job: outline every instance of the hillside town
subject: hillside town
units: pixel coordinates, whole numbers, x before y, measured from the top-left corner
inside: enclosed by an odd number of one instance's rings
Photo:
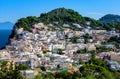
[[[42,23],[37,23],[32,26],[29,31],[26,31],[22,28],[16,29],[16,37],[13,38],[9,40],[9,44],[7,46],[6,44],[6,49],[0,50],[0,60],[2,60],[13,61],[13,62],[15,65],[24,64],[30,67],[31,68],[30,70],[22,71],[21,72],[26,78],[32,77],[32,75],[31,73],[34,73],[37,68],[41,66],[43,66],[44,67],[46,71],[43,71],[41,70],[42,73],[46,74],[50,73],[54,71],[59,71],[59,69],[58,68],[70,70],[76,71],[83,65],[79,63],[81,58],[85,63],[89,63],[90,58],[94,56],[93,55],[97,58],[106,62],[107,62],[108,66],[113,69],[116,70],[120,70],[120,50],[113,44],[102,44],[106,41],[115,36],[120,37],[120,33],[116,33],[114,30],[110,31],[104,30],[95,30],[89,27],[83,27],[76,23],[73,23],[74,26],[82,30],[78,31],[75,31],[69,28],[71,26],[67,24],[63,24],[63,30],[59,30],[59,28],[54,28],[55,26],[51,24],[46,25]],[[101,47],[101,46],[107,50],[108,48],[109,50],[110,51],[101,50],[103,51],[98,51],[98,48]],[[31,74],[31,76],[24,75],[23,73],[26,73]],[[82,53],[78,51],[83,50],[84,50]],[[89,26],[89,21],[88,24]]]

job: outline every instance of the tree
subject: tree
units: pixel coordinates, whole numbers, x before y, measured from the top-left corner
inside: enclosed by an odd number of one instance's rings
[[[83,36],[86,44],[87,43],[88,43],[90,38],[91,39],[92,39],[92,35],[91,37],[88,33],[84,35]]]
[[[70,37],[70,42],[75,43],[77,43],[77,39],[81,38],[80,37],[74,36],[71,38]]]
[[[24,64],[19,64],[21,65],[16,66],[16,69],[21,70],[25,70],[29,69],[29,66],[28,66]]]
[[[17,28],[25,28],[23,29],[28,31],[30,28],[31,26],[32,28],[32,25],[38,22],[38,18],[34,16],[27,16],[29,17],[19,19],[15,24],[14,27]]]
[[[101,60],[96,58],[92,58],[88,61],[92,63],[90,64],[93,64],[99,66],[105,67],[105,63]]]
[[[63,54],[62,49],[54,49],[53,53],[54,52],[58,54]]]
[[[58,78],[67,79],[72,79],[72,74],[68,73],[70,72],[65,71],[63,72],[56,72],[55,76],[53,77],[60,79]]]
[[[84,17],[85,20],[90,22],[90,26],[94,29],[98,28],[97,27],[102,25],[102,23],[98,21],[95,20],[95,19],[87,17]]]
[[[113,50],[110,48],[106,48],[103,46],[97,46],[96,48],[96,52],[108,52]]]
[[[16,66],[15,68],[13,62],[8,61],[10,62],[4,61],[0,61],[0,69],[1,67],[0,74],[0,79],[23,79],[21,75],[20,76],[20,72],[17,68],[16,70]],[[9,63],[9,64],[8,65],[8,63]]]
[[[40,66],[40,67],[42,71],[46,71],[45,67],[44,66]]]
[[[46,53],[51,51],[47,50],[43,50],[43,54],[47,54]]]
[[[80,58],[79,60],[79,64],[84,64],[83,60]]]
[[[115,79],[112,74],[113,73],[111,73],[103,67],[101,66],[90,64],[86,64],[84,65],[79,69],[82,74],[83,77],[87,77],[89,75],[94,75],[96,77],[94,78],[101,79]]]

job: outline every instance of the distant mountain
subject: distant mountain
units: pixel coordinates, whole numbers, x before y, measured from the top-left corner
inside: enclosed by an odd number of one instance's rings
[[[12,29],[14,24],[10,22],[0,22],[0,29]]]
[[[120,22],[120,15],[108,14],[99,19],[99,21],[106,24],[106,23],[115,24],[119,22]]]

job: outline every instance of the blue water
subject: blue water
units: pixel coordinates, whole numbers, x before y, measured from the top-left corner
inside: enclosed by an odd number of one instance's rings
[[[11,30],[6,29],[8,30],[4,30],[0,29],[0,48],[4,47],[8,42],[9,35],[11,34]]]

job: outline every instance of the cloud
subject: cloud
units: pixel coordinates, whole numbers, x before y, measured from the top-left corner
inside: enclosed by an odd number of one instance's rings
[[[92,15],[103,16],[104,14],[103,13],[95,12],[90,12],[87,14]]]

